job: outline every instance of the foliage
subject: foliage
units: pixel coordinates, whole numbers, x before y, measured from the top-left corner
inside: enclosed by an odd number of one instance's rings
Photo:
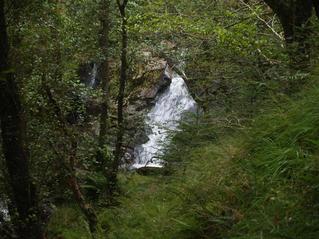
[[[91,237],[89,231],[88,224],[87,226],[83,217],[77,209],[67,206],[61,206],[55,213],[53,217],[52,217],[49,225],[48,234],[49,238],[70,238],[75,239],[79,238],[80,239],[89,238]],[[59,226],[58,228],[50,229],[50,224],[60,225]]]
[[[227,120],[217,122],[213,120],[199,127],[186,127],[175,139],[165,159],[175,162],[171,176],[142,176],[135,174],[123,177],[124,194],[120,198],[120,206],[106,211],[100,215],[111,225],[109,237],[114,238],[261,238],[281,238],[285,237],[314,238],[318,235],[318,208],[315,201],[318,196],[318,151],[317,136],[319,130],[318,119],[318,84],[316,79],[315,89],[306,89],[295,99],[286,100],[279,106],[272,105],[270,110],[254,119],[249,127],[231,125]],[[230,133],[228,127],[233,128]]]
[[[140,76],[150,62],[165,59],[176,71],[183,74],[192,95],[198,103],[201,110],[190,122],[182,122],[179,133],[173,138],[163,157],[168,162],[167,173],[163,175],[143,176],[131,171],[120,170],[120,195],[112,205],[106,200],[105,189],[107,182],[96,158],[97,151],[102,153],[106,162],[101,162],[105,167],[113,158],[114,140],[116,136],[116,106],[119,84],[117,80],[120,66],[120,20],[115,1],[111,1],[109,54],[110,68],[110,127],[105,148],[99,148],[97,133],[99,127],[96,115],[87,112],[90,105],[100,106],[103,94],[99,86],[93,89],[82,83],[79,68],[101,62],[104,58],[99,47],[100,25],[99,18],[99,1],[86,0],[74,1],[46,1],[30,0],[28,6],[12,10],[8,4],[8,27],[12,51],[11,58],[19,85],[27,121],[27,134],[33,179],[38,188],[40,202],[50,201],[57,206],[48,225],[48,238],[91,238],[87,224],[67,190],[65,159],[72,155],[72,141],[77,141],[74,167],[82,189],[98,211],[99,224],[97,238],[144,238],[315,238],[318,233],[318,207],[316,201],[318,197],[318,113],[318,93],[317,73],[313,73],[313,79],[309,79],[308,69],[292,70],[289,64],[289,56],[284,44],[282,30],[278,20],[262,1],[210,0],[187,1],[183,0],[139,0],[127,1],[129,76],[125,105],[127,110],[125,126],[136,131],[143,115],[137,112],[129,112],[131,100],[139,98],[140,89],[149,88],[154,82]],[[46,88],[49,88],[64,118],[61,123],[54,113],[55,109],[48,101]],[[0,192],[10,195],[5,184],[7,174],[3,169],[0,173]],[[314,49],[311,63],[316,66],[317,36],[313,35],[311,41]],[[129,132],[125,132],[124,145],[131,143]],[[143,76],[156,79],[158,72],[154,71]],[[4,160],[0,148],[0,167],[4,168]],[[318,31],[318,24],[313,23],[313,32]],[[16,14],[23,9],[24,14]]]

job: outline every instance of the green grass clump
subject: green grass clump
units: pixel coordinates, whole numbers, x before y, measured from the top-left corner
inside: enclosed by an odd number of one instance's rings
[[[70,205],[59,206],[53,215],[48,226],[48,237],[53,239],[57,238],[78,239],[87,239],[91,238],[89,230],[88,225],[85,220],[79,209]]]
[[[181,238],[202,238],[206,235],[220,236],[223,231],[227,230],[241,218],[241,212],[237,210],[235,206],[238,202],[237,191],[246,190],[248,180],[246,176],[238,166],[232,163],[235,155],[241,154],[242,147],[237,139],[229,138],[218,142],[214,132],[220,131],[215,126],[211,133],[203,130],[201,126],[191,127],[180,133],[179,137],[184,139],[190,135],[194,138],[194,130],[198,132],[196,141],[189,142],[181,151],[181,139],[175,139],[172,148],[166,158],[171,164],[171,174],[164,176],[142,176],[134,173],[130,175],[122,175],[121,179],[123,194],[120,198],[120,206],[111,209],[107,209],[100,215],[102,224],[109,225],[109,238],[129,239],[138,238],[154,238],[158,239]],[[207,126],[207,118],[205,120],[204,128]],[[185,134],[182,138],[181,134]]]
[[[315,89],[306,91],[298,101],[293,101],[284,108],[275,110],[270,113],[257,118],[250,133],[250,139],[247,146],[248,152],[240,161],[240,165],[251,178],[252,190],[251,203],[247,209],[245,218],[236,226],[235,232],[243,238],[248,235],[252,238],[260,238],[260,234],[265,238],[319,238],[319,205],[317,201],[319,194],[319,137],[319,90],[317,86]]]

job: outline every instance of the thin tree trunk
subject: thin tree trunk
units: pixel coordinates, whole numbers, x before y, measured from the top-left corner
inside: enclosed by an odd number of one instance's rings
[[[101,171],[105,173],[106,161],[104,153],[104,150],[106,142],[107,132],[109,125],[108,121],[109,93],[110,72],[109,69],[109,42],[110,20],[110,0],[101,0],[100,5],[100,18],[101,30],[99,40],[99,44],[102,52],[103,58],[100,68],[101,85],[103,93],[102,106],[102,110],[100,116],[100,121],[99,144],[99,151],[97,155],[97,160],[101,167]]]
[[[110,20],[109,14],[110,10],[110,0],[102,0],[100,4],[100,17],[101,29],[99,42],[101,50],[102,50],[103,58],[100,71],[102,91],[103,91],[103,96],[102,111],[100,119],[101,126],[100,131],[100,135],[99,142],[100,140],[100,145],[104,145],[108,126],[107,122],[108,118],[108,101],[110,76],[109,67],[109,60],[108,62],[109,54],[109,42]]]
[[[6,165],[9,176],[9,182],[12,192],[12,200],[18,213],[17,218],[18,225],[15,225],[19,238],[45,238],[40,224],[37,217],[39,213],[34,185],[32,183],[29,170],[29,156],[25,139],[26,127],[16,80],[9,63],[9,47],[6,22],[6,18],[4,10],[4,0],[0,0],[0,103],[0,114],[2,141],[2,145],[4,153]]]
[[[274,12],[278,17],[283,28],[286,44],[292,60],[292,63],[298,68],[306,66],[308,64],[310,55],[310,45],[309,40],[311,35],[310,24],[310,17],[311,19],[314,3],[316,1],[310,0],[264,0]]]
[[[81,193],[80,185],[76,177],[75,170],[75,162],[77,162],[77,154],[76,156],[77,148],[77,142],[75,138],[68,132],[68,127],[66,121],[60,108],[58,104],[54,98],[50,90],[46,86],[45,88],[46,94],[48,98],[50,104],[53,108],[55,115],[57,118],[61,129],[63,133],[70,141],[70,149],[67,161],[63,156],[62,158],[64,169],[67,173],[66,177],[69,188],[73,194],[73,197],[85,216],[89,224],[90,230],[93,235],[96,231],[97,221],[97,217],[95,212],[92,206],[88,203],[87,203],[85,198],[82,192]]]
[[[313,3],[315,10],[317,18],[319,18],[319,1],[317,0],[313,0]]]
[[[84,215],[89,225],[90,230],[93,236],[96,231],[97,221],[97,217],[93,208],[86,200],[82,192],[81,193],[80,185],[76,176],[76,171],[75,167],[77,160],[77,139],[70,133],[68,129],[71,125],[69,124],[62,111],[46,83],[45,82],[45,76],[43,76],[43,86],[49,103],[53,109],[55,115],[59,124],[62,134],[69,140],[69,144],[65,145],[67,153],[68,153],[67,157],[61,156],[56,152],[61,159],[62,170],[66,171],[66,182],[69,189],[72,192],[74,199]],[[58,81],[62,81],[63,75],[61,64],[63,60],[62,51],[60,43],[60,39],[59,32],[53,27],[53,35],[55,39],[55,54],[53,55],[56,65],[54,73],[55,79]],[[62,14],[64,10],[63,9],[63,0],[56,0],[56,14]],[[70,122],[76,122],[75,118],[70,120]],[[58,21],[56,21],[56,27],[60,26],[59,25]]]
[[[83,213],[87,219],[91,233],[95,234],[96,230],[97,222],[97,217],[94,210],[89,203],[87,203],[83,194],[81,191],[81,189],[75,174],[75,163],[77,160],[77,143],[78,142],[74,141],[71,144],[71,150],[69,158],[70,168],[71,169],[67,178],[68,183],[69,187],[73,193],[73,196],[78,204]]]
[[[120,81],[117,110],[118,124],[118,129],[115,149],[114,158],[111,169],[109,179],[109,190],[111,195],[112,195],[117,186],[117,174],[121,161],[122,153],[122,149],[124,130],[123,124],[124,122],[123,109],[124,105],[125,89],[127,78],[127,71],[128,67],[127,62],[127,51],[128,43],[127,26],[126,11],[126,7],[128,0],[124,0],[122,3],[118,0],[117,2],[121,16],[122,21],[121,30],[122,39],[121,58]]]

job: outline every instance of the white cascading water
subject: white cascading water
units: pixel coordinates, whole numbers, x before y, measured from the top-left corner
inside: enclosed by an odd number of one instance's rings
[[[89,79],[89,86],[92,88],[94,88],[96,84],[96,80],[97,72],[98,68],[97,70],[97,65],[95,62],[92,69],[92,72],[90,72]]]
[[[151,130],[150,134],[148,135],[149,141],[135,148],[135,162],[132,167],[134,168],[149,167],[163,167],[163,161],[159,159],[159,156],[163,151],[165,144],[169,143],[169,137],[170,133],[176,131],[180,121],[186,112],[195,112],[197,107],[196,103],[190,94],[183,78],[176,74],[174,74],[170,86],[157,98],[156,103],[152,110],[148,113],[146,123]]]
[[[10,219],[9,214],[9,212],[6,204],[2,201],[0,201],[0,214],[2,215],[0,215],[2,219],[5,219],[3,220],[8,221]],[[1,225],[1,220],[0,223]]]

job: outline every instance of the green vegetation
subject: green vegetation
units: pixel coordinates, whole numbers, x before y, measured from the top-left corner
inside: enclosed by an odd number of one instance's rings
[[[99,215],[101,226],[108,225],[109,238],[240,238],[317,238],[319,231],[318,193],[319,147],[318,135],[319,131],[319,95],[318,76],[314,74],[312,83],[294,98],[273,102],[265,113],[256,117],[249,123],[237,127],[225,121],[216,122],[213,116],[198,122],[198,127],[184,125],[183,130],[176,137],[166,157],[172,165],[170,175],[142,176],[134,173],[121,175],[122,194],[119,198],[119,205],[111,209],[104,209]]]
[[[14,0],[0,0],[0,238],[11,239],[209,239],[319,239],[319,102],[318,29],[319,5],[313,1],[293,0],[214,0],[151,0],[83,0],[79,1],[57,0],[47,1],[29,0],[22,4]],[[182,74],[191,94],[198,104],[199,110],[181,122],[177,131],[172,133],[161,158],[168,163],[164,168],[152,171],[131,170],[122,165],[123,156],[131,155],[134,147],[145,142],[144,118],[160,91],[148,95],[169,76],[164,74],[166,69]],[[4,220],[2,205],[8,206],[11,220]],[[133,163],[132,159],[127,159],[125,166]]]

